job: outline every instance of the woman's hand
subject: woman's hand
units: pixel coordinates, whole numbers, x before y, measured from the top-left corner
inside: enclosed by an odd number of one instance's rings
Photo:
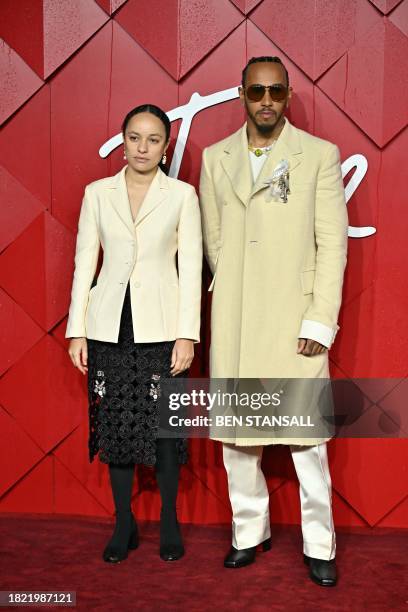
[[[170,372],[172,376],[174,376],[189,368],[193,360],[194,356],[194,344],[193,340],[181,338],[176,340],[172,353],[171,364],[171,368]]]
[[[88,370],[87,364],[88,362],[88,358],[87,341],[85,337],[80,338],[75,338],[71,339],[68,350],[69,355],[74,366],[80,370],[82,374],[86,374]]]

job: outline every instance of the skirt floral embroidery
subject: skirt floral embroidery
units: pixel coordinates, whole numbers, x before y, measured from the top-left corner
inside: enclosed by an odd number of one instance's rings
[[[91,463],[97,454],[101,462],[119,464],[131,462],[151,466],[156,464],[156,443],[159,424],[158,401],[160,394],[160,378],[170,378],[170,363],[174,341],[147,343],[134,343],[130,297],[130,290],[128,285],[123,306],[118,343],[107,342],[88,339],[88,387],[89,409],[89,459]],[[188,458],[186,439],[177,439],[176,444],[180,463],[186,463]]]

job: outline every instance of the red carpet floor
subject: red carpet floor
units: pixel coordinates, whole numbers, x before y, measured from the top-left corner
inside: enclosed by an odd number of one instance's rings
[[[360,611],[408,610],[408,531],[384,529],[372,530],[337,531],[338,547],[339,584],[334,588],[322,588],[309,581],[301,554],[300,528],[294,527],[280,527],[272,529],[273,545],[270,552],[258,554],[255,565],[237,570],[223,569],[222,561],[229,544],[229,529],[225,526],[206,526],[182,525],[187,554],[180,562],[166,563],[158,557],[158,524],[140,524],[141,542],[139,549],[132,551],[126,561],[114,566],[102,562],[101,553],[111,533],[113,523],[106,520],[72,517],[13,515],[0,515],[0,590],[76,590],[77,610],[126,611],[186,610],[190,611],[225,610],[256,612],[271,610],[308,611],[313,609]]]

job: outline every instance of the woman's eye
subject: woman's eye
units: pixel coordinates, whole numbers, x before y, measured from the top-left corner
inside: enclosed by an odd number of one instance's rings
[[[160,141],[153,139],[151,139],[151,142],[155,144],[156,144]]]
[[[135,141],[136,139],[136,137],[135,136],[131,136],[129,137],[131,141]]]

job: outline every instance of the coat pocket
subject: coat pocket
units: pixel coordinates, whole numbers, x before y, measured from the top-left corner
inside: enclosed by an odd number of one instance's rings
[[[315,268],[311,269],[308,269],[301,272],[301,283],[303,294],[305,295],[313,293],[314,282],[315,278]]]

